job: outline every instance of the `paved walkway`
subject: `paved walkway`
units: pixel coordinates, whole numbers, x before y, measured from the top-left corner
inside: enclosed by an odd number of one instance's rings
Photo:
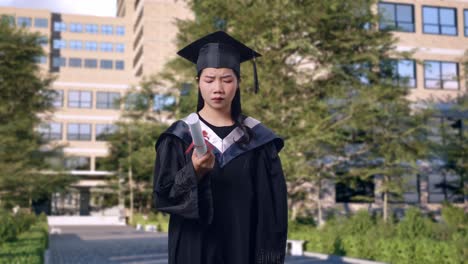
[[[61,234],[51,234],[49,248],[49,264],[100,264],[115,263],[128,264],[132,263],[139,264],[167,264],[167,234],[139,232],[129,227],[105,226],[61,226]],[[346,262],[326,260],[322,260],[317,258],[297,257],[288,257],[285,264],[321,264],[330,263],[337,264]]]

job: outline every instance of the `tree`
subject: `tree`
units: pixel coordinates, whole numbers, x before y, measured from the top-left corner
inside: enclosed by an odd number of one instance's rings
[[[205,34],[222,29],[264,55],[257,60],[260,83],[260,95],[254,96],[251,66],[245,63],[241,67],[241,87],[244,112],[260,120],[286,139],[285,149],[280,154],[290,187],[305,181],[313,183],[317,190],[317,209],[320,223],[322,219],[321,196],[325,182],[337,180],[336,169],[346,163],[351,165],[363,156],[384,158],[384,150],[377,147],[377,143],[385,143],[398,125],[397,118],[409,115],[408,101],[404,99],[408,91],[383,76],[381,62],[388,57],[405,58],[410,54],[395,52],[395,40],[390,32],[377,30],[375,26],[380,18],[371,11],[377,2],[370,0],[346,1],[335,0],[325,1],[238,1],[226,3],[214,0],[188,2],[195,15],[195,20],[178,20],[177,47],[182,47]],[[189,83],[196,87],[194,80],[194,66],[177,57],[166,66],[164,77],[180,88],[182,83]],[[181,99],[190,103],[184,103],[184,109],[195,111],[196,89],[192,89],[190,95]],[[408,154],[413,150],[398,148],[393,154],[404,152],[409,163],[417,156]],[[363,145],[359,153],[347,153],[347,147],[358,144]],[[390,165],[399,162],[395,159],[385,156]],[[290,193],[290,197],[302,200],[303,196]],[[367,178],[368,172],[352,176]],[[389,183],[396,174],[389,173]],[[407,135],[400,130],[398,136]],[[372,167],[367,165],[367,171],[371,172]],[[398,105],[397,109],[389,108],[393,105]],[[401,122],[409,125],[413,121]],[[386,126],[379,126],[381,120]],[[390,118],[385,121],[378,118]],[[398,142],[393,142],[395,149]]]
[[[144,209],[149,210],[152,204],[152,174],[153,174],[155,143],[159,136],[167,127],[163,122],[163,117],[170,118],[173,111],[173,106],[164,102],[161,103],[163,107],[153,111],[155,96],[156,92],[159,88],[159,83],[154,76],[142,81],[139,89],[134,88],[127,93],[122,100],[125,102],[125,109],[120,120],[116,123],[117,129],[109,138],[110,150],[110,154],[104,161],[104,166],[109,170],[119,172],[115,177],[111,179],[110,184],[117,188],[116,180],[127,184],[128,188],[130,211],[130,221],[132,221],[134,208],[136,206],[140,212]],[[127,171],[127,180],[124,179],[123,171]],[[161,95],[169,95],[171,91],[166,91]]]
[[[49,76],[44,76],[35,60],[44,53],[39,43],[40,37],[37,33],[29,33],[24,29],[10,25],[8,19],[1,19],[0,24],[0,89],[2,93],[0,103],[0,201],[27,206],[31,206],[33,201],[45,196],[69,183],[71,179],[61,173],[45,174],[41,172],[52,168],[45,160],[49,157],[60,154],[59,149],[51,146],[45,147],[40,135],[36,129],[41,121],[37,114],[47,115],[52,108],[53,91],[48,89],[53,79]]]

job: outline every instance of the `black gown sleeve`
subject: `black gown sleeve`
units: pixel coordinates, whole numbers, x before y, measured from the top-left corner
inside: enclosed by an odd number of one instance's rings
[[[185,218],[194,219],[199,219],[198,186],[197,178],[192,163],[191,158],[184,154],[184,145],[181,140],[173,136],[164,136],[157,145],[156,153],[157,152],[154,169],[153,178],[154,176],[153,195],[155,208],[160,211],[172,214],[176,214]],[[199,184],[203,184],[202,180]]]
[[[287,213],[287,190],[286,183],[277,148],[272,142],[262,147],[258,153],[259,163],[256,172],[256,178],[257,206],[258,213],[257,217],[256,236],[256,252],[255,263],[270,264],[279,264],[284,263],[287,237],[287,226],[288,222]]]

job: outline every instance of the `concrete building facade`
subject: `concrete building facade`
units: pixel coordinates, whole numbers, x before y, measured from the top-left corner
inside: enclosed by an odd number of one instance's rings
[[[194,17],[185,2],[173,0],[117,0],[117,13],[115,17],[102,17],[54,13],[46,10],[0,7],[0,14],[8,16],[16,23],[45,36],[42,44],[48,56],[37,59],[44,71],[56,74],[58,78],[52,85],[58,94],[55,104],[57,110],[46,120],[42,131],[45,136],[56,142],[65,144],[66,164],[71,174],[81,180],[74,186],[78,194],[65,197],[56,197],[62,207],[66,204],[82,210],[56,212],[89,214],[89,193],[105,185],[105,180],[112,172],[101,170],[98,161],[109,153],[105,137],[116,127],[112,124],[120,118],[123,105],[116,105],[115,100],[120,98],[133,86],[137,86],[143,77],[159,72],[167,61],[175,55],[176,49],[174,41],[177,31],[174,19],[185,19]],[[410,99],[414,101],[433,99],[441,101],[452,100],[467,92],[466,67],[461,63],[468,48],[468,0],[389,0],[379,2],[376,11],[383,16],[379,25],[380,29],[391,29],[398,40],[397,51],[414,51],[413,60],[399,60],[393,65],[399,76],[408,80],[411,91]],[[440,177],[436,175],[409,179],[416,191],[405,194],[408,203],[414,202],[437,205],[444,195],[435,185]],[[344,204],[357,208],[369,206],[365,204],[344,203],[337,195],[337,188],[333,183],[323,198],[325,207]],[[376,201],[370,205],[380,206],[381,201],[377,181],[374,187]],[[305,186],[306,190],[312,196],[317,194],[313,190],[314,186]]]
[[[105,191],[106,180],[113,172],[101,170],[99,161],[108,154],[106,136],[115,129],[114,122],[120,119],[123,106],[115,102],[125,95],[127,91],[133,87],[138,87],[140,81],[146,76],[158,73],[166,62],[176,54],[175,41],[176,32],[175,19],[185,19],[192,16],[184,1],[164,0],[118,0],[117,5],[117,13],[115,17],[104,17],[56,13],[46,10],[0,7],[0,14],[11,22],[45,36],[41,40],[46,56],[36,59],[44,73],[50,73],[58,77],[51,87],[58,93],[54,103],[56,110],[52,115],[43,116],[44,123],[39,129],[45,137],[55,143],[64,145],[65,167],[71,175],[80,179],[64,197],[54,197],[52,204],[52,213],[63,214],[77,214],[86,215],[91,213],[90,204],[94,205],[96,201],[90,201],[93,192]]]

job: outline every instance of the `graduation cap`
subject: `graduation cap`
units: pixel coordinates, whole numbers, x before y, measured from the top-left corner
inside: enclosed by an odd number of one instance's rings
[[[234,70],[240,77],[240,64],[245,61],[252,60],[253,65],[255,93],[258,93],[258,79],[255,58],[261,56],[261,55],[229,35],[223,31],[217,31],[201,38],[193,42],[177,52],[177,54],[195,64],[196,64],[198,74],[205,68],[228,68]]]

